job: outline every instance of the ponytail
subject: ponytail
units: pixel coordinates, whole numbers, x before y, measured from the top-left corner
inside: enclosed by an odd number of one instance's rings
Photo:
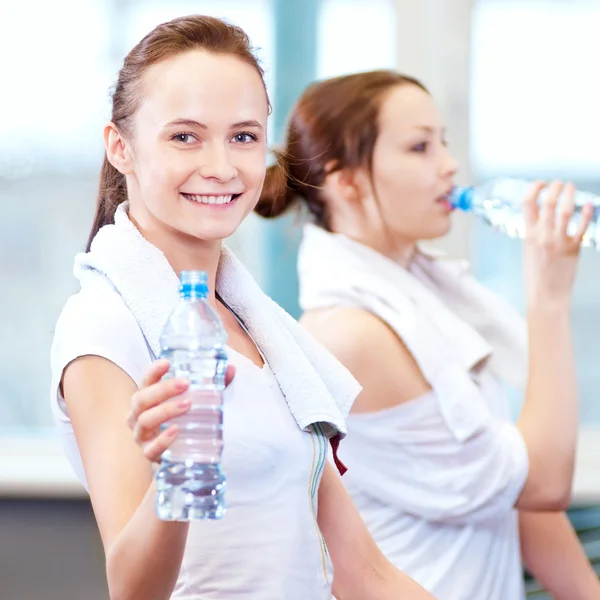
[[[110,163],[105,154],[100,176],[96,213],[94,219],[92,228],[87,242],[86,251],[90,250],[91,244],[93,239],[100,229],[105,225],[114,223],[114,217],[117,207],[122,203],[127,200],[127,190],[125,176],[121,173]]]
[[[264,218],[276,218],[284,213],[299,202],[298,193],[290,174],[290,166],[284,152],[278,151],[274,151],[276,158],[276,162],[267,168],[266,174],[261,194],[258,202],[254,209],[254,211]]]
[[[295,206],[299,208],[306,207],[315,224],[327,230],[330,230],[330,220],[327,206],[321,197],[321,187],[324,177],[323,172],[312,172],[310,163],[299,161],[292,156],[289,148],[284,152],[275,150],[276,163],[268,168],[260,198],[254,210],[264,218],[276,218]]]

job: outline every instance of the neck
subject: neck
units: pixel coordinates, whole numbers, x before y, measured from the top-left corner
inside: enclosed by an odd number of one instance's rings
[[[416,241],[405,237],[389,229],[383,219],[379,207],[372,202],[365,201],[360,211],[346,205],[342,202],[331,203],[332,208],[331,215],[331,224],[332,230],[371,248],[381,254],[392,260],[404,268],[408,268],[416,251]]]
[[[347,229],[334,231],[372,249],[395,262],[404,268],[408,268],[413,258],[416,251],[416,244],[414,241],[402,240],[394,236],[391,232],[381,231],[370,233],[360,229],[351,230]]]
[[[384,234],[378,238],[373,238],[367,245],[381,254],[395,262],[407,270],[414,256],[416,249],[416,244],[413,242],[403,242],[392,238],[391,234]]]
[[[207,272],[209,290],[208,299],[209,303],[216,307],[216,279],[221,250],[221,240],[209,241],[201,240],[174,230],[168,230],[164,224],[158,223],[151,215],[138,214],[132,211],[130,206],[129,217],[145,239],[162,251],[173,270],[177,275],[186,270],[198,270]]]

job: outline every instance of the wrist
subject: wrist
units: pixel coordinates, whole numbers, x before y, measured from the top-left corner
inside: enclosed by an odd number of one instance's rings
[[[551,319],[569,317],[571,308],[571,297],[550,298],[546,295],[533,295],[528,298],[526,312],[527,310],[527,317],[542,318],[547,318]]]

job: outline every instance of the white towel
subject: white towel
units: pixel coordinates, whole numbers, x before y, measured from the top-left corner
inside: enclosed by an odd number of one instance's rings
[[[297,324],[294,319],[263,293],[248,271],[228,248],[223,247],[217,274],[216,291],[244,325],[271,368],[285,397],[290,410],[300,428],[307,431],[314,423],[321,423],[325,434],[329,437],[346,434],[345,419],[361,387],[340,363]],[[162,329],[178,300],[179,280],[163,253],[144,238],[128,217],[126,203],[117,208],[114,225],[104,226],[95,237],[89,252],[76,255],[74,273],[83,287],[91,278],[104,277],[111,282],[135,317],[154,356],[160,356],[159,340]]]
[[[523,386],[527,375],[527,337],[523,318],[511,307],[469,275],[467,263],[417,252],[408,270],[372,249],[342,235],[329,233],[313,225],[306,225],[299,255],[300,304],[304,310],[319,309],[341,305],[361,307],[373,313],[389,325],[405,343],[419,365],[425,377],[440,398],[442,414],[458,440],[464,440],[475,432],[487,418],[488,410],[480,410],[485,402],[472,378],[472,369],[484,361],[499,378],[513,385]]]

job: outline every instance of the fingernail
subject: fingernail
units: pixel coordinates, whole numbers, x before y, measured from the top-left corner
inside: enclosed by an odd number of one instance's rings
[[[190,405],[190,399],[188,398],[183,398],[179,400],[177,404],[179,408],[188,408]]]
[[[173,381],[177,390],[186,390],[189,384],[187,380],[178,379]]]

